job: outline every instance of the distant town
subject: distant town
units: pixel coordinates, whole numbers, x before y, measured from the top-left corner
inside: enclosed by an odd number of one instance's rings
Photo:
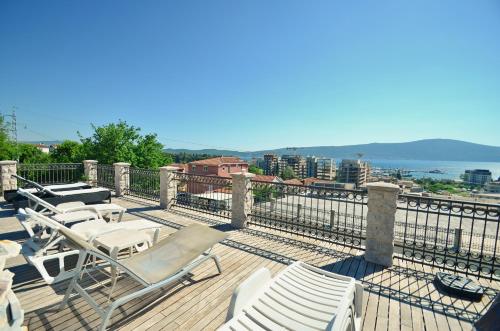
[[[266,154],[262,157],[255,157],[248,161],[236,156],[225,156],[215,157],[205,154],[176,153],[174,158],[177,162],[171,165],[179,167],[181,172],[202,175],[229,177],[231,173],[245,171],[256,173],[255,181],[269,182],[311,186],[320,186],[330,188],[355,189],[364,189],[369,182],[383,181],[399,185],[402,191],[406,193],[423,196],[436,196],[460,198],[470,198],[487,202],[500,201],[500,177],[494,179],[491,171],[487,169],[468,169],[460,176],[460,180],[438,180],[430,178],[411,178],[411,171],[404,169],[387,169],[375,168],[367,161],[361,159],[362,153],[356,159],[342,159],[338,164],[336,159],[312,156],[304,156],[293,154]],[[49,153],[58,148],[58,144],[47,144],[39,143],[34,145],[44,153]],[[429,174],[443,172],[438,169],[428,170]]]
[[[500,200],[500,178],[494,179],[490,170],[484,169],[474,169],[466,170],[459,180],[434,180],[430,178],[415,179],[407,176],[404,170],[396,169],[383,170],[371,168],[370,162],[359,159],[342,159],[338,165],[335,159],[310,156],[265,154],[263,158],[254,158],[248,162],[237,157],[214,157],[183,163],[174,163],[182,172],[200,175],[227,177],[232,173],[246,171],[256,174],[254,181],[281,183],[297,185],[318,186],[330,188],[355,189],[364,189],[369,182],[381,181],[398,184],[403,192],[421,196],[471,198],[485,201]]]

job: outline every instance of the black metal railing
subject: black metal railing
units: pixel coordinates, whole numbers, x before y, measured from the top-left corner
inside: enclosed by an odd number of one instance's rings
[[[470,275],[492,279],[500,279],[500,244],[499,240],[500,222],[500,205],[479,203],[468,201],[457,201],[419,197],[401,194],[399,198],[395,221],[403,223],[403,228],[398,230],[403,232],[403,240],[395,240],[397,256],[401,258],[426,264],[455,272],[460,272]]]
[[[59,184],[63,184],[72,183],[85,180],[83,164],[81,163],[52,163],[50,164],[19,164],[17,168],[17,174],[22,177],[38,183],[42,185]],[[23,187],[27,184],[21,180],[18,180],[18,187]]]
[[[252,190],[253,201],[250,224],[263,226],[283,231],[357,247],[362,249],[362,243],[366,237],[365,233],[367,205],[367,192],[360,190],[348,190],[309,186],[293,185],[287,184],[252,181]]]
[[[97,185],[101,187],[110,188],[108,189],[114,190],[115,188],[115,183],[114,181],[115,177],[115,173],[114,166],[110,165],[98,164],[97,167]]]
[[[133,196],[156,201],[160,201],[160,171],[157,169],[144,169],[134,168],[130,167],[129,170],[129,187],[126,194]]]
[[[173,202],[173,206],[183,208],[194,210],[216,215],[227,218],[231,218],[232,186],[232,182],[231,178],[180,173],[174,173],[174,180],[177,186],[177,192]]]

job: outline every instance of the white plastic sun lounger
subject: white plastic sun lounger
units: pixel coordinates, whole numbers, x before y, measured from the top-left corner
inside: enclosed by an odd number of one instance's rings
[[[115,260],[97,250],[74,232],[68,229],[60,229],[61,233],[65,236],[68,242],[80,251],[77,267],[78,272],[74,275],[59,309],[65,307],[73,292],[76,292],[94,308],[102,320],[99,330],[105,330],[113,312],[117,308],[133,299],[140,297],[150,292],[157,291],[163,287],[179,281],[193,269],[209,259],[213,259],[220,274],[222,272],[218,256],[210,252],[213,246],[225,239],[227,235],[221,232],[199,224],[192,224],[176,232],[159,242],[151,248],[125,259]],[[87,262],[89,257],[101,259],[120,271],[124,275],[128,276],[143,287],[139,290],[111,299],[111,292],[109,296],[110,304],[104,308],[79,284],[80,280],[84,281],[83,276],[92,272],[92,264]]]
[[[67,279],[73,276],[75,270],[65,270],[65,258],[72,255],[78,255],[79,251],[73,250],[65,251],[60,249],[65,237],[60,234],[60,228],[68,228],[60,223],[28,208],[25,210],[19,209],[17,217],[30,236],[28,240],[23,243],[22,252],[27,261],[37,269],[46,283],[51,284]],[[140,231],[146,234],[150,239],[141,246],[135,246],[137,251],[141,251],[154,244],[158,241],[160,230],[163,226],[160,224],[142,219],[117,223],[108,223],[101,219],[89,221],[76,224],[72,226],[73,231],[79,234],[83,240],[90,242],[101,235],[120,230],[129,230]],[[60,272],[56,275],[50,275],[45,264],[49,261],[57,261]]]
[[[263,268],[259,270],[238,286],[232,296],[227,317],[228,322],[221,327],[219,331],[236,330],[298,330],[302,331],[315,330],[360,330],[361,324],[363,286],[353,278],[325,271],[299,261],[292,264],[286,268],[273,279],[268,269]]]
[[[120,221],[126,209],[116,204],[109,203],[86,205],[82,202],[72,202],[62,203],[56,206],[55,206],[33,194],[24,189],[19,188],[18,193],[28,199],[28,207],[34,210],[41,212],[49,211],[55,214],[54,218],[60,222],[65,223],[95,219],[94,215],[97,213],[100,219],[103,214],[107,216],[113,221],[113,214],[118,214],[117,221]]]

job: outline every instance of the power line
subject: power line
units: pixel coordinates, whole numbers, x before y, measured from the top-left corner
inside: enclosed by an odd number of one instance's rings
[[[197,142],[186,140],[167,137],[157,134],[157,137],[161,140],[181,143],[213,149],[232,150],[245,150],[240,148],[234,147],[228,147],[218,146]],[[28,112],[40,116],[42,116],[65,123],[71,124],[79,129],[83,126],[88,126],[93,123],[84,123],[70,119],[52,115],[37,111],[23,108],[23,112]],[[52,140],[61,140],[56,138],[48,136],[39,132],[27,128],[25,123],[25,129],[40,136],[46,137]]]

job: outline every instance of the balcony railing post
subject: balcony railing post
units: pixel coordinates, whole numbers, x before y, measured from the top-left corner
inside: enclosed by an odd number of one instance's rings
[[[13,190],[17,189],[17,180],[15,177],[11,177],[17,173],[17,162],[15,161],[5,160],[7,161],[0,161],[0,168],[1,184],[1,188],[2,192],[6,191],[7,190]]]
[[[127,193],[130,186],[130,164],[128,163],[120,162],[118,163],[114,163],[113,165],[115,169],[115,195],[117,196],[121,196]]]
[[[460,228],[455,228],[454,231],[454,244],[453,249],[455,252],[459,252],[461,248],[462,238],[462,229]]]
[[[330,229],[332,230],[334,229],[335,219],[335,212],[334,210],[330,210]]]
[[[302,204],[298,203],[300,204],[297,204],[297,221],[300,221],[301,217],[302,209]]]
[[[251,178],[252,178],[256,175],[249,173],[231,173],[232,179],[232,217],[231,223],[233,227],[240,228],[245,228],[248,221],[249,221],[252,207],[253,199]]]
[[[368,207],[366,231],[366,243],[365,260],[371,262],[388,267],[392,265],[392,261],[394,249],[394,230],[395,216],[397,208],[397,201],[399,190],[398,185],[380,182],[367,184],[368,192]]]
[[[272,214],[275,210],[276,208],[276,198],[271,197],[270,200],[270,211]]]
[[[97,167],[98,161],[94,160],[84,160],[83,163],[84,171],[84,175],[87,179],[87,183],[92,186],[97,186]]]
[[[177,191],[177,182],[174,175],[179,169],[179,168],[171,166],[160,167],[160,207],[164,209],[169,209],[174,203],[176,199]]]

